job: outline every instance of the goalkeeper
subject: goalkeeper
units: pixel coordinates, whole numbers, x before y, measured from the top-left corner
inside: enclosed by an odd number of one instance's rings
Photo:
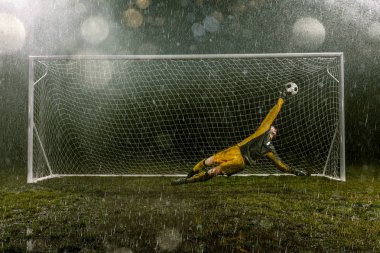
[[[308,174],[302,171],[290,168],[285,164],[281,160],[278,156],[272,143],[272,140],[277,136],[277,129],[272,124],[279,113],[284,102],[285,97],[293,93],[287,89],[281,95],[276,104],[269,112],[257,130],[251,135],[236,145],[219,152],[212,156],[197,163],[189,172],[186,178],[180,178],[172,181],[173,185],[205,181],[219,175],[225,175],[230,176],[243,170],[246,165],[254,165],[259,158],[265,157],[272,161],[275,167],[281,171],[287,173],[291,173],[300,176],[307,176]],[[216,166],[208,170],[205,169],[210,166]]]

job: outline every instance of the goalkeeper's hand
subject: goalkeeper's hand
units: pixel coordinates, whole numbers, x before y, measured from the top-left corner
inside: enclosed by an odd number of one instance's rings
[[[279,97],[285,100],[287,98],[293,96],[291,93],[285,90],[284,91],[280,91],[279,93]]]

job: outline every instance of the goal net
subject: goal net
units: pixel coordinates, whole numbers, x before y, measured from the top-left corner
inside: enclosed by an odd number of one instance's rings
[[[343,87],[343,55],[339,53],[316,53],[310,54],[202,55],[120,56],[30,56],[29,82],[28,183],[58,176],[84,175],[169,176],[185,175],[198,161],[239,142],[254,132],[276,101],[286,82],[298,83],[299,93],[286,100],[274,124],[280,130],[274,142],[278,155],[290,167],[307,171],[312,174],[341,180],[345,180],[344,148]],[[270,161],[262,158],[255,165],[246,167],[239,175],[260,175],[281,174]]]

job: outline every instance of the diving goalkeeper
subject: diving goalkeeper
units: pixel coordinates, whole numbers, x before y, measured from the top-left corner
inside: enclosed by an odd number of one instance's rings
[[[187,178],[180,178],[172,181],[173,185],[197,182],[206,181],[218,175],[225,175],[230,176],[243,170],[246,165],[254,165],[259,158],[265,157],[272,161],[275,167],[281,171],[287,173],[291,173],[300,176],[307,176],[308,173],[298,170],[290,168],[279,158],[271,141],[277,136],[277,130],[272,124],[279,113],[286,97],[291,95],[295,95],[298,91],[297,85],[293,83],[289,83],[285,85],[286,89],[282,92],[276,104],[269,112],[257,130],[253,134],[237,144],[222,151],[221,151],[210,157],[202,160],[195,165],[188,173]],[[215,166],[210,169],[206,168],[211,166]]]

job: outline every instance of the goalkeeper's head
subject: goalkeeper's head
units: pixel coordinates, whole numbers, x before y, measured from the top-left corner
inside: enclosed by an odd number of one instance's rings
[[[270,138],[270,139],[274,139],[277,135],[278,131],[277,128],[272,125],[270,128],[269,132]]]

